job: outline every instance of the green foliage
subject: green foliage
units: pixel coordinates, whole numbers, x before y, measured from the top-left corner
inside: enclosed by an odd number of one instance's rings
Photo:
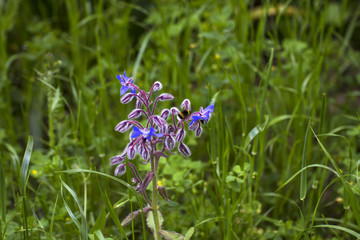
[[[161,81],[165,89],[176,97],[173,105],[164,102],[164,107],[179,106],[185,97],[191,100],[193,110],[215,101],[214,117],[204,128],[202,138],[188,137],[186,143],[192,150],[191,158],[185,159],[177,155],[160,159],[158,184],[165,187],[171,201],[160,200],[159,211],[164,217],[162,236],[175,239],[340,239],[359,238],[360,227],[359,138],[360,134],[359,101],[360,38],[359,23],[360,8],[355,1],[160,1],[70,1],[31,1],[9,0],[0,2],[0,189],[0,239],[152,239],[152,234],[146,226],[148,218],[143,212],[124,227],[120,222],[130,213],[147,206],[130,185],[130,175],[115,178],[108,159],[122,151],[129,137],[114,132],[115,124],[127,118],[130,107],[119,104],[119,83],[115,76],[125,70],[143,89],[149,89],[154,81]],[[147,169],[137,158],[131,162],[141,169]]]

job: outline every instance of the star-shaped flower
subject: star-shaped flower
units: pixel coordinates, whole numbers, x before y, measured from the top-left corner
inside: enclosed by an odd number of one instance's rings
[[[121,97],[123,95],[130,89],[131,89],[131,93],[135,94],[136,92],[136,90],[134,86],[133,85],[133,77],[128,78],[126,75],[125,70],[124,71],[124,75],[117,75],[117,78],[120,82],[122,86],[120,92]]]
[[[188,125],[190,126],[197,121],[199,121],[199,120],[206,123],[208,122],[214,109],[214,105],[212,104],[210,105],[204,109],[201,107],[199,111],[199,112],[194,113],[192,116],[192,120],[190,124]]]
[[[159,138],[162,137],[163,137],[164,134],[161,133],[157,134],[155,133],[155,129],[152,127],[151,126],[149,130],[145,129],[142,130],[135,126],[133,126],[133,135],[132,133],[131,138],[136,138],[141,135],[148,140],[150,140],[151,136],[155,136]]]

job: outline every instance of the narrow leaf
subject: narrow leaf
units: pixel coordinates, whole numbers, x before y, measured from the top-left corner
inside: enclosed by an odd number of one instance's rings
[[[300,181],[300,198],[303,202],[306,196],[307,186],[307,175],[305,170],[301,172]],[[301,167],[304,168],[306,167],[306,163],[307,145],[308,135],[311,121],[309,121],[308,124],[305,135],[304,142],[302,158],[302,162]]]
[[[195,228],[193,227],[191,227],[187,232],[184,238],[184,240],[190,240],[190,239],[192,236],[194,232]]]
[[[23,196],[25,195],[26,187],[28,179],[28,170],[33,147],[33,137],[31,136],[29,136],[27,145],[24,156],[21,166],[20,175],[20,192]]]

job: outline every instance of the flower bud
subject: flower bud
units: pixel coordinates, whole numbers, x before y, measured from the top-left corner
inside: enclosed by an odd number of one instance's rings
[[[160,195],[164,200],[169,201],[171,200],[169,199],[165,188],[160,186],[156,187],[158,188],[158,191]]]
[[[167,109],[166,109],[162,110],[162,111],[160,115],[162,119],[163,118],[165,120],[169,117],[170,113],[171,112]]]
[[[173,125],[169,125],[168,128],[167,132],[170,133],[174,133],[175,131],[175,127]]]
[[[199,125],[195,132],[196,136],[196,137],[200,137],[200,136],[202,132],[202,127],[200,125],[199,123]]]
[[[128,147],[127,151],[127,155],[128,159],[134,159],[136,153],[135,146],[130,146],[132,147]]]
[[[184,157],[189,157],[191,155],[191,151],[190,150],[185,144],[181,142],[178,147],[178,149]]]
[[[168,135],[165,137],[164,143],[165,147],[171,150],[175,147],[175,140],[172,136]]]
[[[174,116],[178,114],[179,113],[181,112],[175,107],[172,107],[170,110],[172,115],[174,115]]]
[[[164,93],[162,94],[158,97],[156,98],[160,101],[165,101],[172,100],[174,97],[170,94]]]
[[[178,132],[175,139],[177,142],[182,142],[184,138],[186,133],[184,129],[185,128],[181,128]]]
[[[152,87],[153,91],[158,91],[162,89],[162,84],[158,81],[156,81]]]
[[[126,152],[125,151],[120,155],[115,156],[110,159],[110,163],[111,165],[115,165],[120,163],[124,161],[125,159]]]
[[[180,107],[182,109],[192,110],[191,109],[191,103],[189,99],[185,99],[182,103]]]
[[[144,144],[139,144],[138,151],[139,154],[146,162],[149,158],[149,151]]]
[[[135,119],[139,117],[143,114],[143,110],[141,109],[134,109],[128,116],[129,119]]]
[[[155,175],[155,173],[154,173],[150,171],[149,171],[145,177],[142,183],[137,187],[136,191],[139,193],[143,193],[146,189],[149,184],[152,180]]]
[[[122,176],[126,171],[126,163],[124,163],[119,165],[118,165],[115,170],[115,173],[113,173],[117,176]]]
[[[121,121],[115,128],[115,130],[120,132],[123,133],[130,129],[132,127],[133,123],[131,121],[125,120],[126,121]]]
[[[122,97],[121,98],[121,103],[126,104],[128,103],[134,98],[133,93],[127,93]]]
[[[141,108],[143,104],[143,102],[138,98],[137,97],[136,106],[137,109],[141,109]]]

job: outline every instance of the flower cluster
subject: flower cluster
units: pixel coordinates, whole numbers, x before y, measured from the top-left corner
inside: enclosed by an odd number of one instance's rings
[[[175,98],[170,94],[166,93],[159,94],[153,101],[151,98],[154,94],[153,93],[162,89],[162,84],[158,81],[154,83],[149,92],[142,90],[133,82],[133,78],[127,78],[125,71],[123,75],[117,75],[117,79],[119,79],[122,86],[120,91],[121,99],[121,103],[126,104],[136,98],[136,107],[128,116],[128,120],[121,121],[115,128],[115,130],[124,133],[131,130],[129,142],[123,152],[119,155],[112,157],[110,160],[111,165],[117,165],[115,171],[115,175],[120,176],[126,172],[126,157],[130,160],[134,159],[137,153],[143,159],[143,163],[147,163],[150,161],[154,161],[156,171],[148,172],[144,179],[141,178],[133,164],[129,162],[127,163],[134,176],[132,183],[137,184],[136,189],[139,193],[144,192],[156,173],[158,162],[160,157],[168,158],[168,154],[174,155],[173,149],[177,146],[178,151],[184,156],[187,157],[191,155],[190,149],[184,142],[186,134],[185,122],[188,124],[188,130],[195,132],[196,137],[200,136],[202,132],[202,124],[206,124],[210,119],[215,106],[212,104],[207,107],[196,112],[191,113],[191,102],[187,98],[183,101],[180,107],[181,111],[175,107],[168,109],[164,109],[158,114],[156,114],[156,107],[159,102],[171,100]],[[142,125],[137,119],[142,116],[147,119],[146,124]]]

